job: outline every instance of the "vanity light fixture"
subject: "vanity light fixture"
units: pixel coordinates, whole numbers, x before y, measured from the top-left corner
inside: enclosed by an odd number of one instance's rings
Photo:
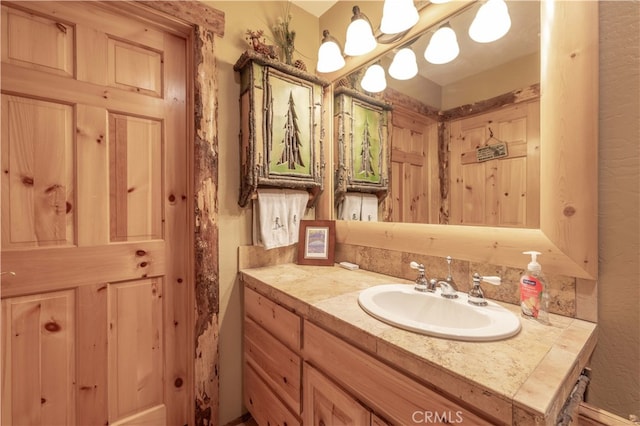
[[[360,9],[357,5],[353,7],[353,15],[350,23],[347,29],[344,53],[350,56],[357,56],[366,54],[372,51],[377,45],[369,19],[367,18],[365,14],[361,13]]]
[[[418,67],[415,52],[410,48],[406,47],[401,49],[395,54],[392,62],[388,70],[390,76],[397,80],[407,80],[412,78],[418,74]]]
[[[433,64],[444,64],[452,61],[459,55],[459,47],[456,35],[448,22],[443,25],[433,34],[425,51],[424,56],[427,61]]]
[[[480,7],[476,15],[469,28],[469,35],[472,40],[481,43],[488,43],[499,39],[505,35],[509,30],[511,26],[511,21],[507,5],[504,0],[489,0]]]
[[[414,26],[419,21],[419,14],[414,4],[413,0],[384,0],[383,13],[380,26],[380,31],[385,34],[397,34],[407,30]]]
[[[325,29],[323,32],[323,37],[318,53],[317,71],[323,73],[328,73],[336,71],[344,67],[345,63],[344,57],[342,55],[341,48],[338,41],[334,37],[330,35],[329,31]]]
[[[377,64],[372,64],[366,71],[360,83],[362,88],[366,91],[372,93],[377,93],[383,91],[387,85],[386,81],[385,72],[381,65]]]

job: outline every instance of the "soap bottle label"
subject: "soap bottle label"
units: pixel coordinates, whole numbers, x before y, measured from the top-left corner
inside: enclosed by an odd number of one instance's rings
[[[539,279],[531,275],[523,275],[520,281],[521,297],[521,308],[524,315],[529,317],[538,318],[540,307],[540,295],[543,289],[543,285]]]

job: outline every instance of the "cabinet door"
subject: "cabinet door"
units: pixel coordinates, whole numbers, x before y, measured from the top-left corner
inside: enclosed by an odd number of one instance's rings
[[[304,363],[304,425],[311,426],[368,425],[371,420],[371,415],[369,411],[318,371],[309,365]]]
[[[459,420],[465,424],[481,425],[510,424],[511,411],[492,411],[492,407],[477,407],[476,410],[486,410],[485,415],[495,416],[492,421],[486,420],[442,393],[429,388],[355,347],[310,322],[304,321],[304,350],[306,360],[325,372],[340,385],[345,387],[356,398],[372,410],[382,415],[393,423],[404,425],[436,421],[453,423]],[[309,397],[308,385],[305,383],[305,399]]]

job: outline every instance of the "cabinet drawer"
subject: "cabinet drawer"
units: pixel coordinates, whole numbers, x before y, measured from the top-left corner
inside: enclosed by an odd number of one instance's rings
[[[279,400],[274,393],[262,380],[251,366],[245,364],[244,373],[244,399],[245,405],[259,425],[288,426],[301,426],[300,419],[289,410],[282,401]]]
[[[300,399],[301,381],[301,357],[272,336],[259,325],[249,318],[245,318],[244,327],[244,340],[245,362],[252,367],[262,378],[283,400],[296,414],[300,414],[301,403]]]
[[[305,336],[304,349],[305,359],[317,367],[343,386],[359,400],[394,423],[401,424],[410,424],[421,423],[428,419],[438,418],[442,422],[461,423],[479,425],[490,425],[494,424],[455,403],[444,396],[426,387],[315,325],[305,320],[304,327]]]
[[[349,425],[369,425],[371,422],[371,413],[354,399],[337,386],[316,369],[305,363],[304,368],[304,425],[324,425],[328,426]]]
[[[244,292],[245,314],[267,330],[291,349],[298,351],[300,350],[301,332],[301,318],[297,315],[284,308],[249,288],[245,287]]]

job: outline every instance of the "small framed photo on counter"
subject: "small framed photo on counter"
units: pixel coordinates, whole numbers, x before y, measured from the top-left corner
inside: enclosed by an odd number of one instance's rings
[[[335,222],[330,220],[302,220],[300,223],[298,249],[298,264],[305,265],[330,266],[334,264],[335,241]]]

